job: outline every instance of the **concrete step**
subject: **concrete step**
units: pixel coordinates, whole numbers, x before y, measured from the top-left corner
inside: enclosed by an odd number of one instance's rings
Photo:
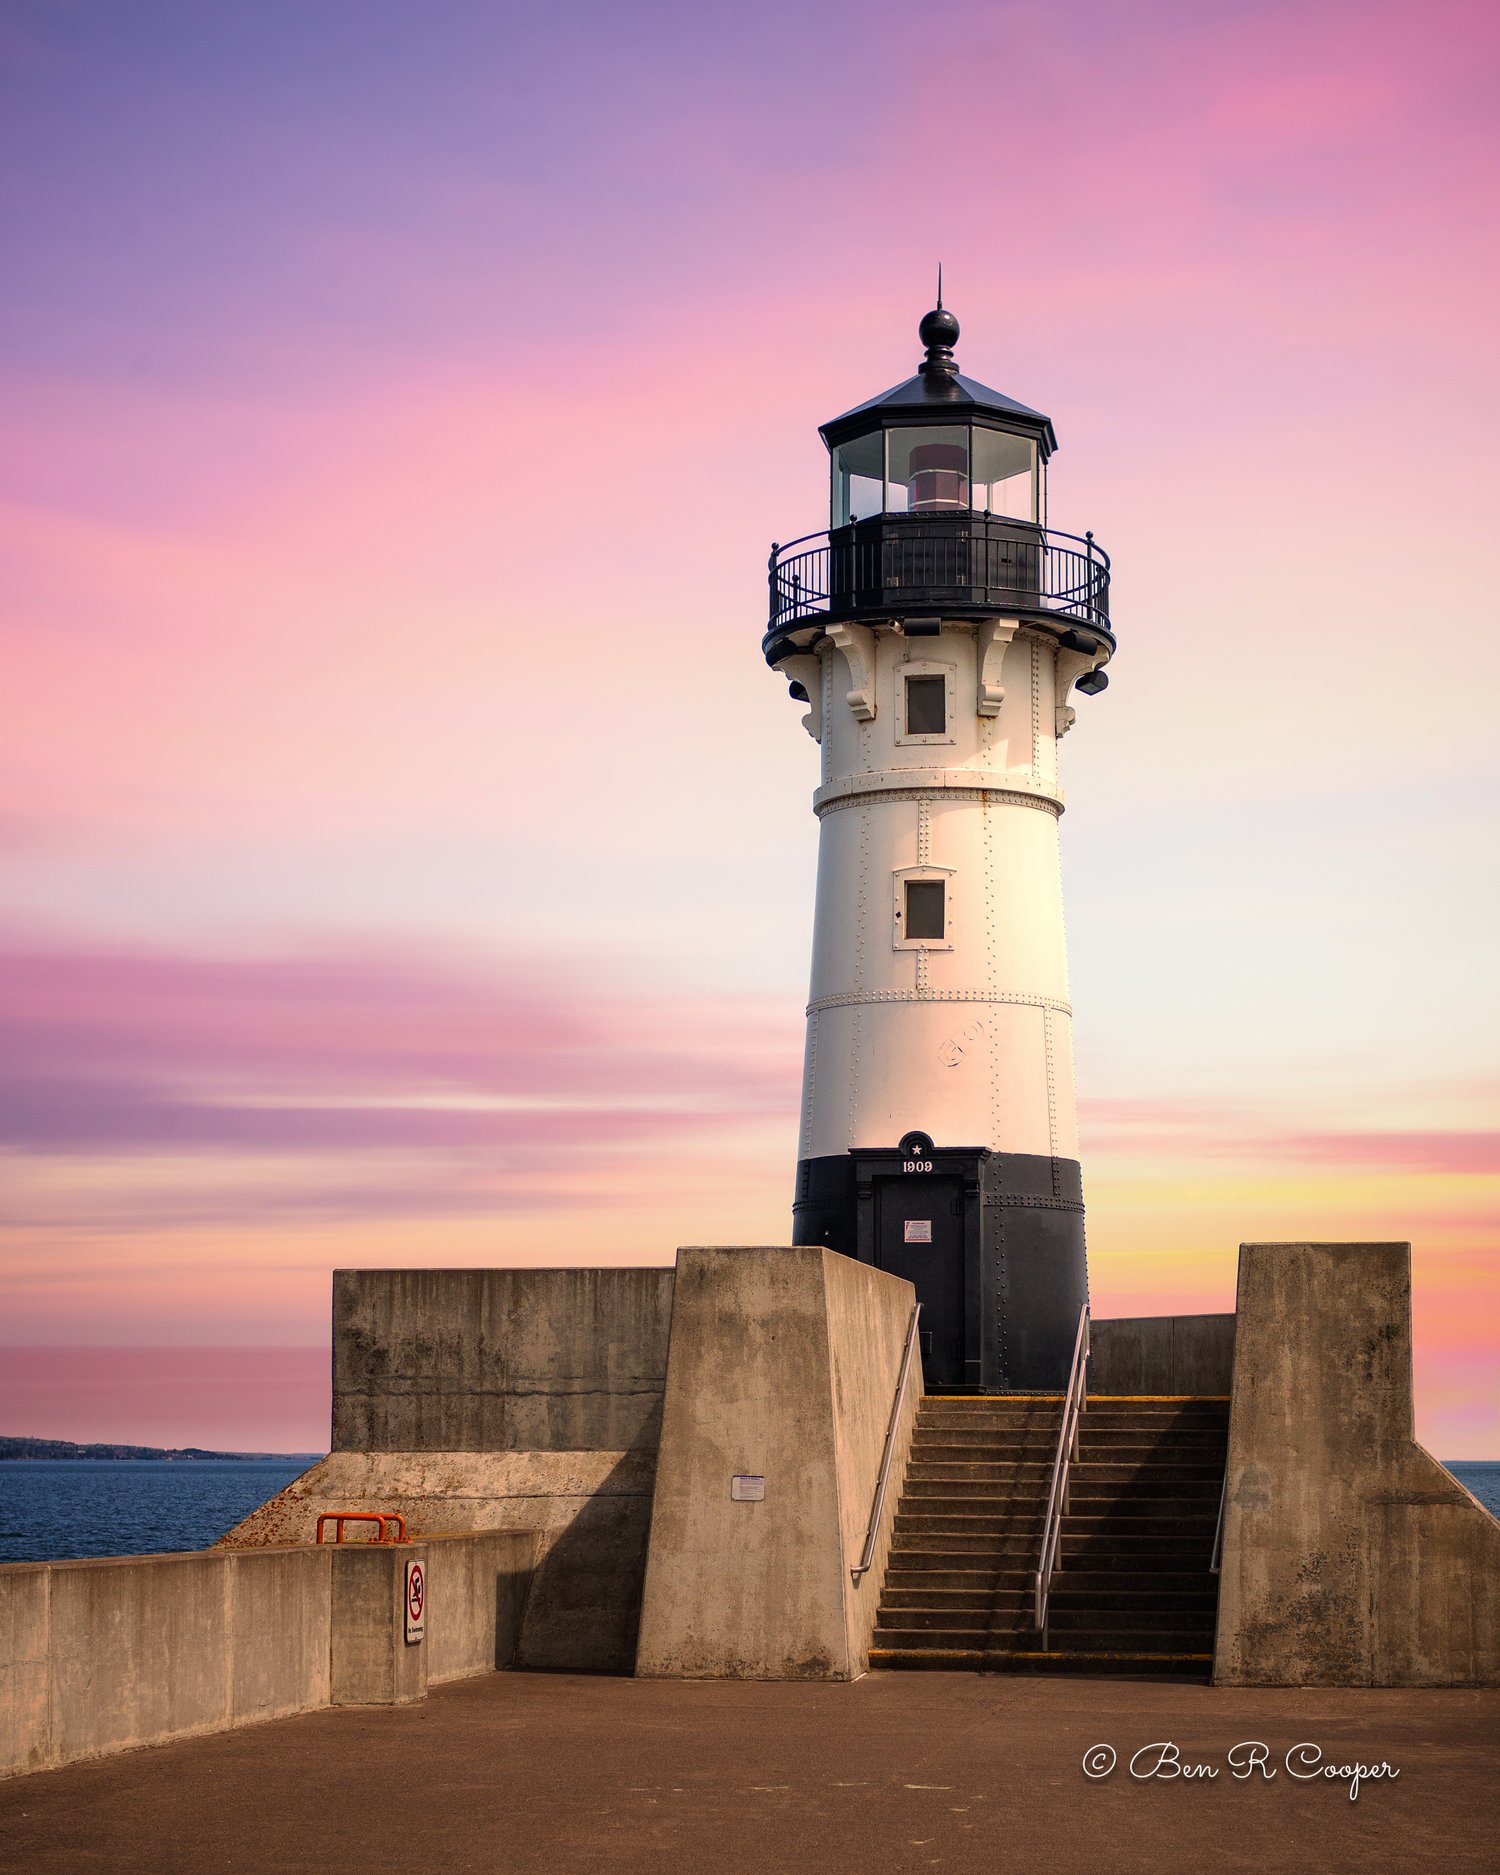
[[[1156,1484],[1187,1481],[1221,1488],[1224,1471],[1224,1459],[1204,1461],[1195,1455],[1183,1455],[1172,1451],[1152,1453],[1105,1452],[1085,1453],[1067,1467],[1072,1484],[1151,1487]],[[909,1483],[945,1479],[1028,1488],[1047,1493],[1055,1474],[1053,1457],[1039,1459],[1028,1454],[954,1453],[946,1448],[941,1455],[922,1453],[910,1457],[906,1477]]]
[[[981,1535],[963,1531],[951,1532],[899,1532],[893,1539],[890,1552],[890,1566],[905,1566],[930,1557],[973,1558],[987,1564],[992,1559],[997,1563],[1024,1557],[1035,1566],[1040,1543],[1036,1537],[1011,1533]]]
[[[1157,1464],[1136,1466],[1086,1463],[1070,1468],[1070,1492],[1104,1486],[1131,1487],[1135,1492],[1166,1496],[1179,1495],[1178,1486],[1198,1486],[1217,1503],[1223,1480],[1223,1468],[1191,1464],[1170,1466]],[[1045,1496],[1051,1485],[1052,1467],[1022,1464],[988,1467],[981,1472],[966,1468],[948,1476],[949,1468],[941,1468],[935,1476],[920,1467],[908,1475],[902,1494],[917,1497],[954,1494],[954,1487],[967,1485],[1039,1490]]]
[[[1096,1573],[1207,1573],[1211,1557],[1212,1537],[1200,1541],[1188,1542],[1152,1539],[1126,1538],[1085,1545],[1064,1545],[1061,1565],[1065,1572]]]
[[[1063,1545],[1062,1569],[1083,1573],[1144,1572],[1161,1571],[1171,1574],[1199,1574],[1207,1571],[1212,1545],[1211,1535],[1201,1540],[1185,1541],[1176,1538],[1124,1537]],[[940,1531],[923,1534],[930,1547],[919,1549],[906,1545],[891,1554],[896,1566],[929,1566],[929,1559],[939,1557],[956,1562],[965,1559],[994,1560],[1035,1569],[1040,1545],[1034,1542],[1012,1544],[1001,1557],[993,1537],[980,1538],[965,1532]]]
[[[1106,1525],[1095,1530],[1063,1532],[1060,1548],[1067,1567],[1092,1562],[1098,1567],[1113,1567],[1115,1558],[1138,1554],[1179,1557],[1178,1568],[1207,1566],[1213,1538],[1213,1525],[1207,1522],[1198,1530],[1185,1532],[1171,1523],[1138,1520]],[[905,1550],[905,1538],[930,1538],[928,1547],[955,1548],[967,1546],[986,1554],[1015,1553],[1036,1557],[1040,1549],[1041,1530],[1018,1531],[1001,1520],[970,1517],[950,1517],[898,1522],[897,1537]]]
[[[925,1631],[933,1629],[979,1633],[1012,1630],[1022,1623],[1030,1625],[1033,1619],[1034,1599],[1030,1593],[1016,1593],[971,1607],[944,1605],[940,1607],[903,1603],[881,1604],[877,1614],[877,1634],[889,1634],[899,1630]]]
[[[1133,1483],[1147,1489],[1158,1483],[1198,1483],[1218,1494],[1222,1484],[1223,1465],[1168,1459],[1152,1456],[1132,1463],[1123,1457],[1102,1461],[1086,1454],[1069,1468],[1070,1488],[1107,1483]],[[906,1488],[940,1481],[1031,1486],[1044,1491],[1051,1486],[1052,1461],[1040,1465],[1027,1460],[984,1458],[935,1459],[924,1456],[910,1461],[906,1476]]]
[[[951,1435],[969,1435],[992,1438],[1034,1437],[1056,1441],[1061,1423],[1061,1415],[1054,1414],[1049,1416],[1029,1415],[1025,1416],[929,1414],[924,1411],[919,1414],[913,1429],[914,1436],[934,1434]]]
[[[1156,1524],[1179,1521],[1191,1532],[1202,1522],[1216,1520],[1218,1496],[1175,1497],[1133,1496],[1124,1498],[1101,1495],[1092,1498],[1077,1492],[1062,1520],[1064,1531],[1093,1529],[1101,1520],[1144,1519]],[[942,1494],[905,1496],[896,1517],[898,1529],[902,1518],[977,1517],[1021,1531],[1040,1531],[1044,1519],[1045,1499],[1016,1499],[1003,1492],[988,1492],[959,1485]]]
[[[1095,1458],[1083,1452],[1070,1466],[1070,1476],[1079,1482],[1112,1481],[1170,1482],[1174,1478],[1194,1477],[1222,1485],[1224,1469],[1223,1461],[1190,1454],[1182,1457],[1168,1454],[1142,1456],[1138,1461],[1122,1455]]]
[[[944,1480],[949,1472],[954,1472],[957,1480],[971,1479],[992,1484],[1011,1484],[1038,1488],[1045,1493],[1050,1483],[1052,1469],[1051,1460],[1022,1460],[979,1463],[963,1461],[956,1467],[949,1465],[933,1466],[924,1461],[909,1465],[904,1489],[909,1492],[921,1486]]]
[[[1070,1493],[1070,1505],[1063,1514],[1064,1527],[1089,1528],[1100,1519],[1121,1518],[1179,1519],[1192,1525],[1203,1519],[1217,1520],[1218,1492],[1175,1494],[1099,1492],[1090,1494],[1080,1489]],[[1044,1518],[1046,1503],[1045,1495],[1017,1497],[1002,1489],[988,1491],[966,1483],[942,1482],[936,1489],[903,1495],[897,1517],[948,1515],[1010,1518],[1020,1525]]]
[[[872,1647],[868,1660],[874,1670],[937,1671],[963,1670],[1031,1674],[1057,1674],[1208,1681],[1212,1666],[1212,1652],[1135,1652],[1122,1650],[1076,1651],[1035,1647],[909,1650]]]
[[[884,1593],[984,1593],[993,1588],[1019,1586],[1034,1580],[1035,1560],[1012,1559],[1013,1566],[996,1568],[978,1557],[942,1558],[943,1567],[928,1566],[931,1558],[913,1566],[902,1565],[887,1570]],[[1158,1572],[1076,1571],[1069,1568],[1054,1578],[1052,1595],[1083,1593],[1115,1593],[1143,1596],[1159,1595],[1172,1601],[1201,1596],[1217,1601],[1216,1579],[1204,1571],[1163,1570]]]
[[[1034,1583],[1029,1581],[1022,1587],[978,1593],[968,1599],[935,1591],[888,1592],[878,1611],[877,1623],[882,1629],[936,1627],[968,1630],[1012,1623],[1014,1619],[1034,1619]],[[1078,1628],[1132,1631],[1142,1628],[1163,1631],[1181,1629],[1205,1633],[1211,1642],[1217,1614],[1214,1598],[1198,1596],[1188,1602],[1167,1597],[1134,1600],[1111,1592],[1094,1601],[1061,1602],[1054,1593],[1049,1599],[1049,1619],[1056,1632],[1070,1632]]]
[[[1104,1411],[1089,1411],[1080,1418],[1079,1424],[1082,1435],[1092,1432],[1136,1432],[1148,1437],[1227,1437],[1228,1417],[1197,1414],[1168,1416],[1139,1413],[1111,1413]]]
[[[1076,1569],[1069,1567],[1054,1575],[1050,1600],[1060,1605],[1082,1602],[1099,1606],[1118,1597],[1121,1606],[1155,1605],[1193,1608],[1217,1606],[1218,1592],[1217,1579],[1205,1569],[1198,1571],[1166,1569],[1134,1572],[1114,1570]]]
[[[1151,1577],[1152,1587],[1135,1590],[1120,1587],[1116,1575],[1093,1576],[1087,1589],[1071,1582],[1064,1593],[1060,1579],[1055,1579],[1049,1600],[1059,1617],[1081,1610],[1115,1609],[1123,1613],[1152,1612],[1201,1616],[1206,1608],[1211,1619],[1216,1609],[1217,1596],[1211,1586],[1163,1591]],[[969,1587],[937,1586],[927,1583],[903,1587],[888,1580],[883,1589],[880,1605],[882,1617],[887,1609],[985,1611],[992,1607],[1031,1602],[1035,1581],[1030,1571]]]
[[[1015,1459],[1040,1456],[1050,1462],[1055,1456],[1058,1434],[1021,1434],[1007,1435],[943,1430],[915,1433],[909,1451],[909,1461],[986,1458]]]
[[[922,1609],[881,1610],[871,1645],[886,1647],[964,1646],[982,1648],[998,1639],[1025,1638],[1039,1646],[1044,1638],[1035,1625],[1033,1604],[969,1613]],[[1211,1651],[1215,1637],[1214,1620],[1171,1618],[1163,1611],[1154,1619],[1122,1618],[1112,1611],[1097,1611],[1085,1618],[1064,1621],[1050,1610],[1046,1632],[1046,1644],[1062,1648],[1106,1646],[1147,1650],[1159,1647]]]
[[[1041,1645],[1041,1636],[1034,1626],[1031,1609],[998,1616],[993,1623],[950,1623],[946,1625],[921,1626],[902,1617],[888,1623],[883,1619],[877,1622],[871,1645],[877,1648],[901,1648],[915,1651],[939,1648],[961,1648],[982,1649],[993,1639],[1008,1641],[1023,1637],[1037,1645]]]
[[[1140,1523],[1156,1526],[1169,1525],[1179,1527],[1184,1535],[1196,1535],[1206,1528],[1211,1532],[1217,1521],[1218,1496],[1174,1497],[1120,1497],[1091,1500],[1079,1493],[1062,1519],[1063,1534],[1088,1534],[1107,1527]]]
[[[1043,1642],[1028,1613],[1011,1626],[1003,1620],[987,1628],[976,1626],[922,1627],[877,1625],[871,1648],[916,1651],[953,1649],[985,1651],[993,1638],[1025,1640],[1038,1648]],[[1127,1634],[1104,1628],[1069,1628],[1063,1635],[1049,1623],[1046,1642],[1059,1651],[1110,1651],[1123,1648],[1138,1652],[1212,1652],[1214,1632],[1171,1628],[1132,1628]]]
[[[1227,1429],[1222,1427],[1187,1429],[1123,1424],[1117,1425],[1089,1423],[1080,1428],[1080,1446],[1112,1446],[1116,1445],[1179,1446],[1184,1449],[1223,1453],[1227,1446]]]
[[[910,1448],[910,1459],[1043,1459],[1050,1464],[1055,1460],[1059,1433],[985,1433],[943,1429],[915,1432]],[[1155,1433],[1146,1428],[1090,1429],[1080,1437],[1080,1453],[1108,1454],[1118,1451],[1145,1454],[1179,1454],[1184,1457],[1205,1456],[1222,1464],[1228,1444],[1223,1433]]]
[[[1070,1636],[1079,1632],[1106,1632],[1119,1636],[1148,1632],[1160,1634],[1190,1634],[1212,1646],[1216,1623],[1216,1609],[1212,1607],[1148,1607],[1118,1606],[1113,1603],[1086,1606],[1062,1605],[1054,1598],[1049,1598],[1048,1615],[1049,1632],[1059,1637]]]
[[[1003,1591],[1025,1592],[1034,1582],[1034,1568],[1019,1568],[1006,1572],[980,1571],[934,1571],[917,1569],[889,1572],[882,1590],[882,1605],[939,1605],[950,1596],[984,1596]]]

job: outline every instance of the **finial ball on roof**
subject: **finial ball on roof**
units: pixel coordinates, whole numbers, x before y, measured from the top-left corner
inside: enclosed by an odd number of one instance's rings
[[[930,349],[941,347],[951,348],[957,341],[960,331],[959,322],[952,312],[942,308],[937,308],[927,313],[922,319],[919,326],[919,337],[924,345]]]

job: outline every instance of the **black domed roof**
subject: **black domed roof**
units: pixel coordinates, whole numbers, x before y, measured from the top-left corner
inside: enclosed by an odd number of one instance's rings
[[[959,335],[958,319],[940,305],[922,319],[918,333],[927,349],[926,359],[914,377],[856,406],[820,427],[820,433],[830,448],[875,428],[894,427],[909,423],[948,423],[988,417],[996,427],[1036,437],[1044,459],[1058,447],[1051,418],[959,372],[951,350]]]

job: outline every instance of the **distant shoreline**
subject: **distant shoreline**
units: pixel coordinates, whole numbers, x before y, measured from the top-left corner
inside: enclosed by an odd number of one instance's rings
[[[98,1461],[259,1462],[300,1462],[310,1464],[324,1457],[324,1453],[246,1452],[220,1451],[198,1448],[168,1448],[112,1443],[88,1443],[15,1436],[0,1436],[0,1462]]]

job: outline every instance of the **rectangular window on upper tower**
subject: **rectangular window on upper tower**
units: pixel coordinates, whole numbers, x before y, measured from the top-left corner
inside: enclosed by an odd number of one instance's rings
[[[904,935],[907,942],[927,941],[942,942],[945,936],[945,906],[946,884],[944,880],[923,880],[909,879],[905,881]]]
[[[891,667],[889,696],[897,719],[895,740],[899,744],[952,744],[955,739],[957,666],[943,662],[911,656]]]
[[[908,736],[947,735],[946,678],[942,675],[908,675],[905,680],[906,690],[905,731]]]

